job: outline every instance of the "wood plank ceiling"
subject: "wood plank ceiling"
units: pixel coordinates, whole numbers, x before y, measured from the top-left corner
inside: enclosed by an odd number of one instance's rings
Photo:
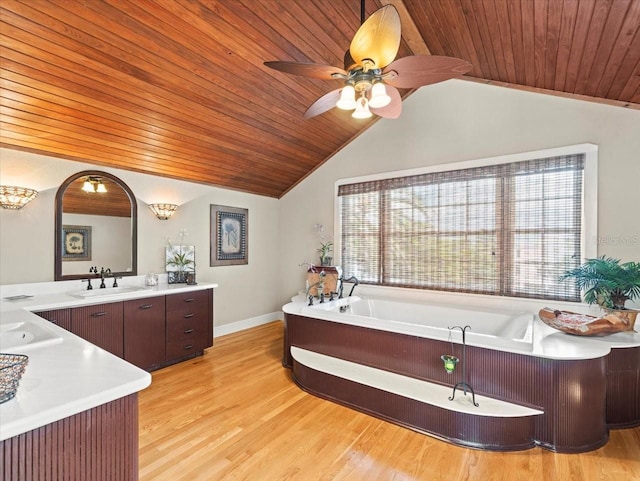
[[[280,197],[375,121],[359,121],[336,109],[307,121],[301,115],[319,97],[341,84],[287,75],[262,66],[266,60],[289,60],[342,66],[342,57],[359,25],[359,0],[2,0],[0,7],[1,116],[0,146],[271,196]],[[393,3],[409,15],[403,18],[403,39],[398,57],[425,52],[462,58],[473,64],[470,79],[588,99],[640,109],[640,0],[368,0],[367,16],[384,4]]]

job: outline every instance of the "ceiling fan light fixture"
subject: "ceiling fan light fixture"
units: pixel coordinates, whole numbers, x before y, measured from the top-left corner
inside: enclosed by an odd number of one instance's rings
[[[357,99],[355,111],[352,113],[352,117],[358,119],[366,119],[372,117],[372,114],[369,109],[369,103],[364,95]]]
[[[346,85],[342,90],[340,94],[340,98],[336,104],[337,107],[344,110],[352,110],[356,108],[355,91],[354,87],[351,85]]]
[[[371,91],[371,97],[369,101],[369,106],[372,108],[381,108],[387,106],[391,101],[391,97],[387,94],[385,86],[382,82],[377,82],[373,84]]]

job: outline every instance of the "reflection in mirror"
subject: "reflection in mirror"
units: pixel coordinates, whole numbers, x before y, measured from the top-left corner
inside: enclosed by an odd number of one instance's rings
[[[114,275],[137,275],[137,205],[133,193],[125,183],[113,175],[98,171],[83,171],[72,176],[63,182],[56,195],[55,244],[55,280],[65,280],[91,277],[90,268],[96,266],[98,271],[109,268]]]

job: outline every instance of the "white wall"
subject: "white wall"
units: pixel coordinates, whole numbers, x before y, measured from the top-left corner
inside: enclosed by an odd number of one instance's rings
[[[38,197],[18,212],[0,208],[0,284],[10,284],[53,281],[54,272],[54,201],[58,186],[71,175],[83,170],[94,169],[106,171],[122,179],[136,195],[138,203],[138,274],[164,272],[166,238],[176,245],[180,240],[179,231],[186,228],[188,234],[184,239],[185,244],[195,245],[197,281],[219,283],[214,295],[214,313],[216,326],[257,317],[280,310],[276,280],[279,235],[278,224],[278,200],[245,193],[71,161],[0,148],[0,184],[34,188],[39,191]],[[249,228],[248,265],[216,267],[209,267],[209,255],[210,203],[249,209]],[[175,203],[181,205],[174,217],[166,221],[159,221],[146,205],[155,202]]]
[[[312,224],[322,223],[329,232],[333,230],[334,184],[337,179],[400,170],[584,143],[599,144],[598,256],[605,254],[625,260],[640,260],[640,111],[458,80],[452,80],[422,88],[404,101],[402,116],[396,120],[380,120],[283,197],[280,202],[280,216],[283,230],[286,226],[288,235],[282,237],[280,246],[282,290],[281,301],[285,301],[304,286],[305,270],[297,265],[305,259],[316,261],[315,249],[320,245]]]

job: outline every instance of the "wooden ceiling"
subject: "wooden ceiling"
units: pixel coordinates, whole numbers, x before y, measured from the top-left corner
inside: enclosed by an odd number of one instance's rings
[[[375,121],[359,121],[336,109],[308,121],[301,117],[308,106],[340,83],[287,75],[264,67],[263,61],[280,60],[322,63],[341,67],[343,56],[360,22],[359,0],[4,0],[0,3],[1,119],[1,146],[276,197],[280,197]],[[403,36],[399,57],[418,53],[459,57],[473,64],[469,79],[594,100],[632,108],[640,108],[640,0],[368,0],[367,16],[384,4],[394,3],[401,13]]]

